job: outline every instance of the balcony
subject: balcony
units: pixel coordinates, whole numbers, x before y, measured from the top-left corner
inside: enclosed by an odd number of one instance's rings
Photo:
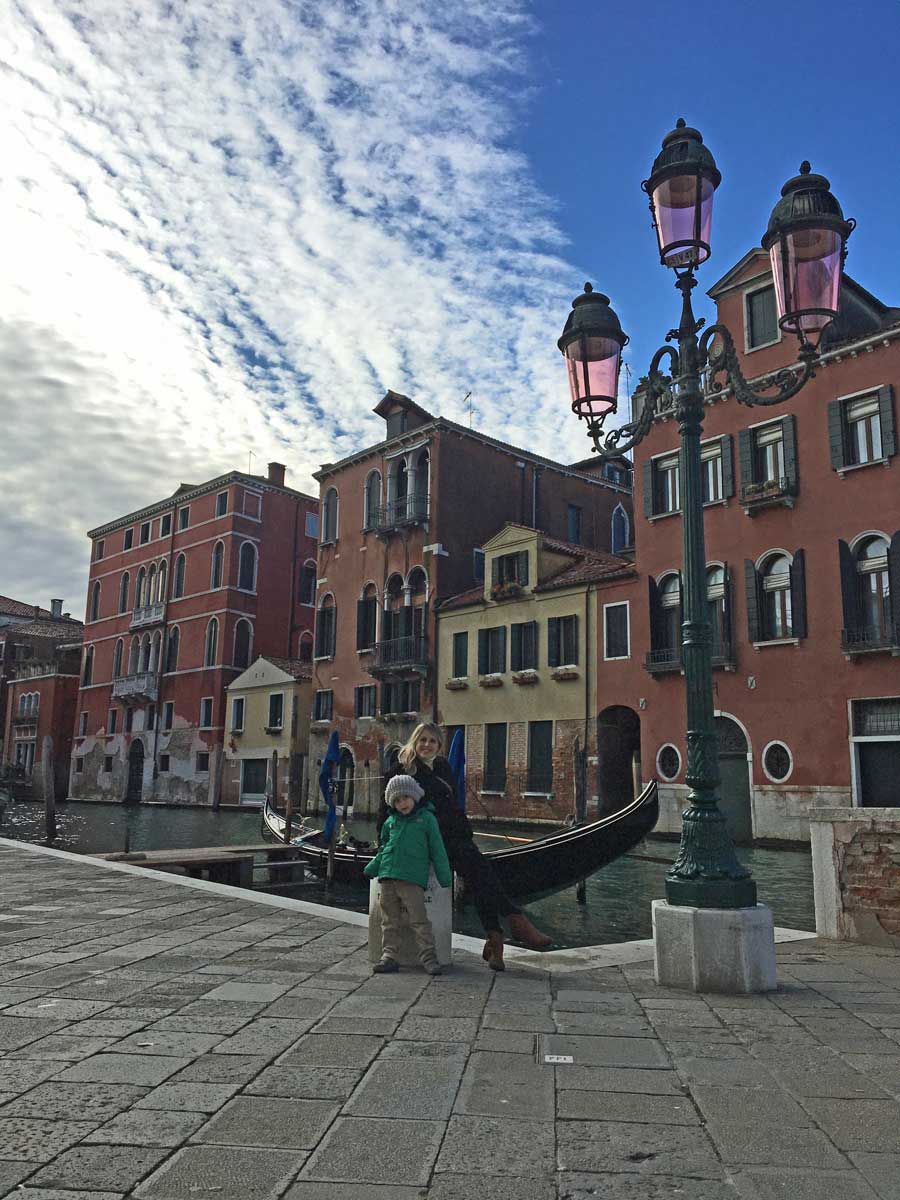
[[[741,488],[741,504],[746,514],[750,515],[765,508],[780,505],[793,508],[796,485],[794,481],[785,477],[743,484]]]
[[[862,626],[851,629],[841,629],[841,649],[848,657],[860,654],[878,652],[889,652],[900,656],[900,624],[892,626]]]
[[[424,523],[429,518],[429,497],[425,495],[410,495],[378,509],[376,513],[375,527],[378,534],[386,534],[405,526]]]
[[[711,647],[711,664],[713,668],[723,668],[727,670],[733,670],[735,667],[735,657],[733,645],[730,640],[719,642],[714,641]]]
[[[645,657],[645,670],[652,675],[667,673],[678,672],[682,671],[682,650],[680,645],[648,651]]]
[[[165,606],[164,602],[157,603],[136,607],[133,611],[130,627],[132,629],[140,628],[162,623],[164,618]]]
[[[158,698],[158,675],[154,672],[143,672],[135,674],[127,675],[114,680],[112,692],[114,699],[130,702],[156,702]]]
[[[38,713],[34,713],[25,715],[13,715],[12,722],[13,727],[20,727],[38,724]]]
[[[395,675],[401,676],[410,672],[424,674],[428,666],[427,641],[424,636],[408,636],[376,643],[373,655],[368,667],[369,674],[375,677],[389,677]]]

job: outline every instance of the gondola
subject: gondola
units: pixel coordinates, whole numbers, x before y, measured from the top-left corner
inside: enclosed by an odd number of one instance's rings
[[[595,821],[575,826],[528,843],[485,853],[495,868],[508,895],[517,899],[534,898],[575,884],[628,852],[654,828],[659,816],[657,785],[654,780],[633,801],[618,811]],[[370,843],[355,842],[334,847],[334,879],[340,882],[365,883],[363,870],[375,853]],[[319,830],[298,830],[290,842],[316,873],[325,874],[329,849]],[[267,798],[263,811],[263,830],[279,841],[284,841],[285,817],[273,808]]]

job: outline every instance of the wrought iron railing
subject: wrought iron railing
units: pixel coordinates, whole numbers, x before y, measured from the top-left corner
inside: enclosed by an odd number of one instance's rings
[[[848,653],[858,653],[881,650],[900,650],[900,624],[886,624],[877,626],[861,626],[850,629],[841,629],[841,645],[843,650]]]
[[[146,699],[152,702],[156,701],[158,697],[158,675],[153,672],[143,672],[120,677],[113,681],[112,693],[114,698],[126,700],[131,699]]]
[[[378,531],[387,531],[408,524],[420,523],[428,519],[429,513],[429,497],[425,495],[413,494],[392,502],[377,510],[375,524]]]
[[[130,626],[132,629],[149,625],[161,623],[164,619],[165,607],[165,602],[158,602],[137,607],[133,610]]]
[[[645,657],[645,669],[651,674],[680,671],[682,666],[682,654],[681,645],[647,651]]]
[[[424,668],[428,663],[427,640],[423,635],[402,637],[376,643],[373,655],[368,667],[370,673],[384,672],[394,670]]]

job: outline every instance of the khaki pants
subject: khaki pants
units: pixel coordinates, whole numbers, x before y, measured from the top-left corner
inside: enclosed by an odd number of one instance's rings
[[[382,957],[397,961],[400,956],[400,939],[402,926],[406,924],[412,929],[419,952],[419,958],[422,965],[437,961],[432,928],[426,913],[423,888],[413,883],[397,879],[380,879],[380,901],[382,913]]]

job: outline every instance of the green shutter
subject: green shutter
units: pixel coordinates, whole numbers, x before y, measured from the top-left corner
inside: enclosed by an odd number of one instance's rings
[[[828,431],[831,465],[834,470],[843,469],[847,464],[847,433],[843,402],[839,400],[829,401],[827,408],[827,415]]]
[[[860,622],[858,595],[858,582],[855,558],[848,544],[840,539],[838,543],[843,618],[845,631],[854,631],[858,629]]]
[[[722,476],[723,497],[728,498],[734,495],[733,447],[733,439],[730,433],[722,436],[720,440],[721,446]]]
[[[506,626],[501,626],[499,634],[499,643],[500,647],[498,672],[506,672],[507,666],[507,631]]]
[[[568,659],[569,664],[576,664],[580,661],[579,642],[579,623],[577,614],[567,619],[571,622],[572,649],[573,649],[572,655]]]
[[[478,631],[478,674],[483,675],[488,673],[488,630],[482,629]]]
[[[658,587],[654,577],[648,576],[648,605],[650,636],[650,651],[660,649],[660,611]]]
[[[364,649],[368,648],[367,632],[367,619],[368,603],[366,599],[360,599],[357,603],[357,628],[356,649]]]
[[[500,566],[499,557],[495,557],[492,559],[491,570],[491,579],[492,587],[497,585],[499,582],[499,568]]]
[[[900,643],[900,531],[896,531],[893,536],[890,543],[888,553],[888,567],[893,629],[893,642],[895,649]]]
[[[878,395],[879,411],[881,430],[882,452],[885,457],[891,457],[897,453],[897,440],[893,406],[893,389],[891,385],[886,385],[879,388]]]
[[[760,602],[760,592],[759,577],[754,562],[750,560],[745,560],[745,574],[746,596],[748,628],[748,636],[751,643],[762,641]]]
[[[548,620],[548,667],[555,667],[560,665],[560,618],[554,617]]]
[[[524,665],[531,668],[537,668],[538,664],[539,642],[539,628],[537,620],[530,623],[531,629],[531,660]],[[900,551],[900,538],[898,538],[898,551]],[[897,591],[894,595],[900,595],[900,590]]]
[[[518,671],[522,669],[522,645],[523,625],[518,623],[511,626],[511,660],[510,665],[512,671]]]
[[[726,648],[733,648],[733,640],[732,636],[733,622],[732,612],[733,604],[733,587],[729,568],[727,563],[723,564],[724,576],[723,621],[723,638]]]
[[[795,425],[795,418],[793,414],[789,414],[782,417],[782,431],[785,475],[788,482],[788,489],[791,494],[796,494],[798,483],[798,470]]]
[[[528,551],[522,551],[518,553],[517,574],[518,583],[523,586],[527,586],[529,581],[528,562]]]
[[[790,569],[790,584],[792,615],[792,635],[799,639],[807,637],[806,592],[805,571],[805,551],[801,549],[795,552]]]
[[[754,482],[754,469],[753,438],[752,431],[748,429],[739,430],[739,458],[742,488]]]
[[[654,513],[653,478],[653,466],[652,459],[643,464],[643,509],[645,517],[650,518]]]

